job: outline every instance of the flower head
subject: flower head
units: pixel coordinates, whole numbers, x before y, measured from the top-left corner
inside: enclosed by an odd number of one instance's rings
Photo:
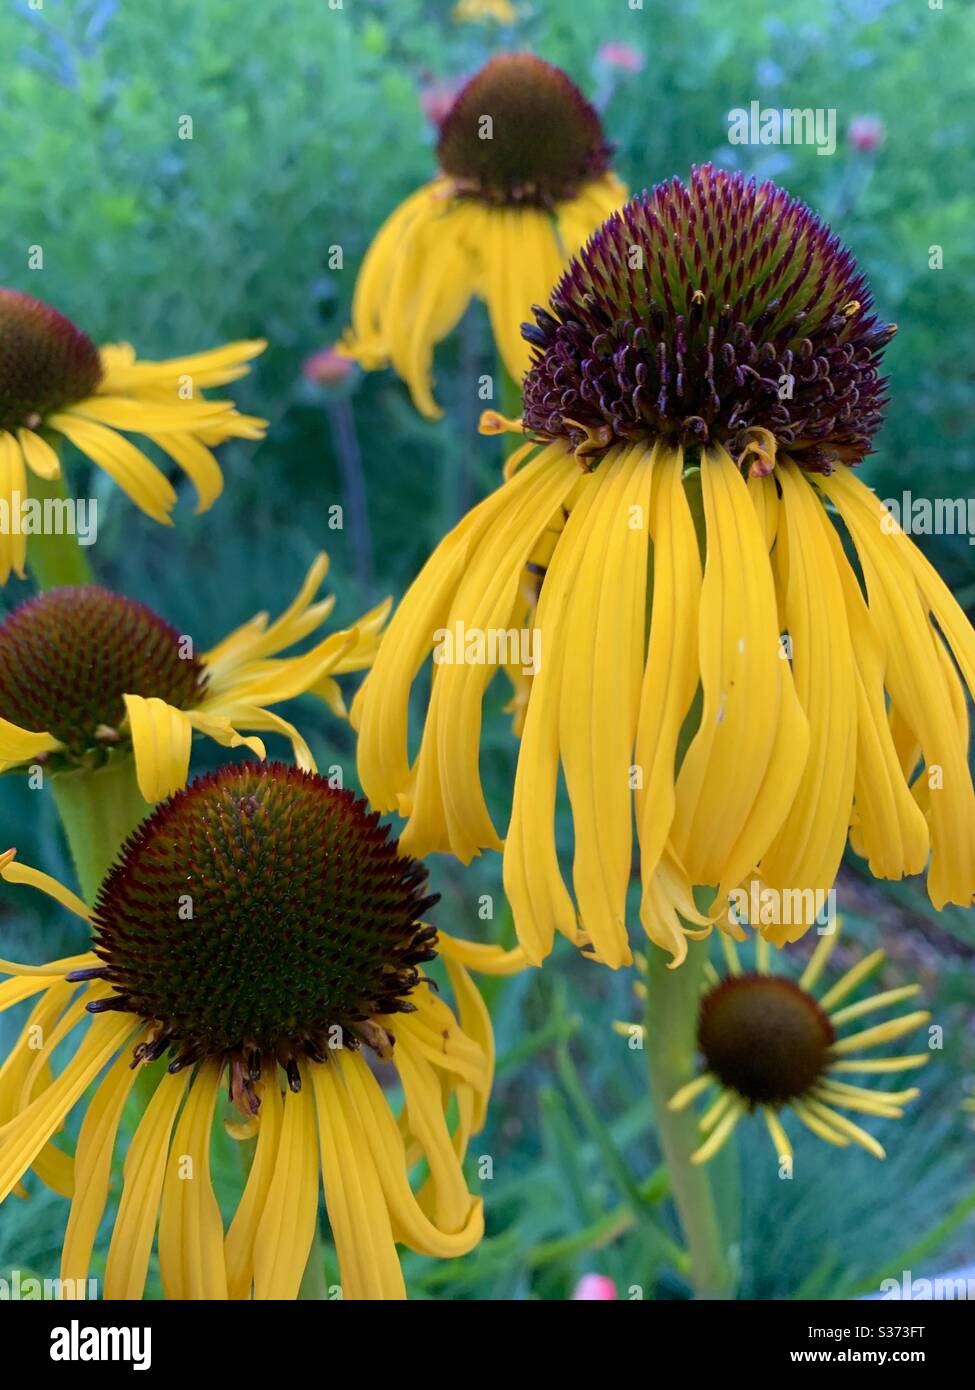
[[[334,606],[334,598],[312,602],[329,566],[324,554],[315,561],[296,600],[273,625],[260,614],[210,651],[196,657],[192,639],[171,627],[145,605],[93,585],[50,590],[19,605],[0,625],[0,771],[42,758],[53,772],[96,766],[134,751],[139,788],[150,803],[170,794],[186,784],[194,730],[230,747],[244,744],[263,758],[264,743],[241,732],[278,731],[290,739],[301,767],[314,767],[310,750],[298,730],[269,707],[308,691],[321,695],[340,716],[345,710],[335,676],[369,666],[389,604],[367,613],[356,626],[330,634],[301,656],[278,655],[320,628]]]
[[[482,1232],[481,1202],[468,1194],[460,1166],[469,1133],[482,1122],[492,1065],[490,1026],[463,963],[464,951],[420,919],[437,899],[426,894],[424,866],[399,855],[395,840],[353,795],[297,768],[243,764],[201,778],[158,809],[126,842],[91,911],[93,951],[44,967],[1,965],[0,1008],[32,995],[41,997],[5,1068],[35,1061],[31,1041],[42,1018],[44,1045],[22,1091],[3,1099],[0,1200],[35,1161],[50,1163],[51,1141],[69,1110],[107,1065],[89,1103],[75,1155],[75,1193],[63,1248],[62,1278],[84,1280],[107,1199],[115,1135],[137,1072],[166,1054],[169,1065],[155,1080],[128,1152],[105,1274],[106,1298],[142,1295],[157,1221],[163,1288],[175,1298],[294,1298],[316,1228],[320,1170],[346,1298],[398,1298],[405,1293],[395,1242],[437,1257],[467,1252]],[[210,1179],[211,1136],[221,1083],[235,1107],[234,1137],[258,1136],[253,1163],[226,1237]],[[66,889],[7,855],[0,856],[2,877],[42,889],[84,917],[90,914]],[[406,1106],[398,1124],[362,1047],[399,1074]],[[425,969],[441,951],[457,994],[462,1024],[430,985]],[[418,1197],[409,1186],[410,1153],[428,1161],[431,1175]],[[57,1075],[50,1074],[52,1054],[69,1037],[76,1052]],[[183,1182],[186,1156],[193,1160],[194,1182]]]
[[[847,1002],[882,964],[885,954],[878,950],[859,960],[827,990],[816,989],[839,934],[836,929],[821,939],[799,981],[771,970],[768,948],[760,948],[758,968],[746,973],[730,940],[723,938],[730,973],[715,978],[700,1000],[697,1036],[703,1067],[701,1075],[681,1088],[670,1100],[670,1109],[680,1110],[708,1091],[711,1102],[700,1120],[702,1142],[691,1162],[706,1162],[722,1148],[744,1114],[761,1111],[778,1157],[791,1157],[793,1151],[781,1122],[781,1112],[790,1111],[815,1135],[841,1148],[853,1141],[880,1159],[886,1155],[876,1139],[842,1112],[850,1111],[882,1118],[901,1118],[904,1105],[921,1094],[915,1087],[894,1092],[848,1083],[846,1075],[889,1075],[918,1068],[928,1062],[930,1053],[873,1057],[862,1055],[908,1035],[928,1021],[931,1015],[923,1010],[900,1014],[863,1028],[858,1021],[873,1013],[891,1008],[917,996],[919,985],[899,987]]]
[[[524,427],[544,439],[562,438],[588,453],[630,440],[662,439],[681,444],[721,443],[738,459],[758,430],[767,431],[805,467],[826,471],[836,462],[856,463],[868,451],[886,400],[877,360],[895,330],[871,313],[871,294],[852,257],[819,218],[783,190],[705,167],[694,172],[689,188],[676,179],[632,200],[597,232],[553,291],[549,310],[536,310],[537,324],[524,331],[537,350],[525,384]]]
[[[231,402],[205,398],[203,389],[236,380],[248,371],[247,362],[263,350],[264,341],[245,341],[189,357],[157,362],[138,361],[127,343],[97,348],[87,334],[50,305],[22,292],[0,287],[0,498],[9,512],[17,510],[28,495],[28,474],[49,482],[61,477],[61,465],[51,439],[65,438],[109,474],[138,507],[159,522],[167,523],[177,496],[163,471],[125,437],[130,433],[143,435],[188,474],[198,493],[200,511],[208,509],[220,494],[223,479],[210,448],[232,437],[261,439],[266,421],[239,414]],[[11,571],[23,578],[27,535],[9,525],[0,532],[0,583],[5,583]]]
[[[728,900],[745,888],[773,906],[752,924],[779,945],[812,926],[849,841],[878,877],[899,878],[926,870],[932,902],[970,905],[975,895],[975,796],[969,771],[965,685],[975,692],[975,633],[948,589],[852,468],[870,448],[885,402],[879,355],[893,330],[874,314],[864,278],[824,224],[781,190],[708,168],[642,196],[611,217],[567,271],[527,332],[534,358],[525,385],[524,444],[508,461],[506,480],[443,540],[402,601],[353,708],[361,782],[374,805],[409,816],[402,843],[414,854],[448,850],[466,862],[484,848],[503,850],[505,890],[524,949],[540,963],[558,931],[615,967],[631,959],[626,925],[635,817],[642,885],[640,920],[652,940],[683,960],[687,935],[717,926],[742,936]],[[410,686],[444,630],[528,636],[541,661],[515,688],[521,738],[509,825],[502,841],[484,797],[478,770],[483,695],[493,674],[511,663],[506,644],[485,645],[482,661],[436,661],[419,754],[411,761],[406,737]],[[572,890],[564,882],[553,830],[562,781],[574,825]],[[706,912],[693,889],[712,890]]]
[[[882,146],[886,139],[886,128],[881,118],[874,115],[860,115],[851,120],[847,129],[847,139],[854,149],[861,153],[872,153]]]
[[[636,73],[642,70],[644,63],[643,55],[639,50],[626,42],[609,40],[601,44],[597,52],[597,59],[608,65],[630,73]]]
[[[529,366],[529,349],[517,327],[535,301],[546,294],[568,257],[623,198],[624,190],[609,170],[609,153],[597,114],[564,72],[529,54],[503,54],[491,60],[462,87],[440,123],[439,176],[406,199],[381,228],[366,256],[357,281],[352,310],[352,328],[343,348],[369,370],[391,363],[408,384],[418,409],[433,419],[441,413],[431,393],[433,347],[453,329],[475,293],[486,300],[496,343],[510,375],[519,380]]]

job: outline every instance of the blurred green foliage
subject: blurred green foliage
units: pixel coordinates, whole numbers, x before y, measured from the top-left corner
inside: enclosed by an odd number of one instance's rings
[[[100,341],[131,340],[143,356],[175,355],[243,336],[267,336],[270,350],[234,392],[243,407],[270,419],[267,441],[223,451],[228,490],[211,514],[198,519],[184,497],[173,533],[155,527],[77,459],[71,465],[75,489],[99,496],[101,531],[94,560],[100,580],[146,601],[205,646],[258,609],[284,606],[317,548],[328,547],[343,620],[386,591],[399,595],[442,532],[498,478],[499,443],[477,437],[477,376],[495,363],[483,314],[477,306],[438,357],[438,393],[448,410],[444,423],[422,422],[392,374],[358,377],[348,390],[363,460],[377,579],[368,594],[358,586],[349,533],[326,530],[326,509],[344,496],[325,397],[302,378],[302,360],[343,331],[358,263],[383,217],[433,170],[434,129],[420,106],[423,85],[469,73],[502,47],[525,46],[564,66],[602,108],[621,174],[637,189],[709,159],[777,179],[827,217],[868,271],[881,313],[901,328],[888,354],[893,402],[866,475],[882,494],[967,495],[975,410],[970,330],[975,289],[975,165],[965,53],[975,52],[975,9],[958,3],[933,11],[921,0],[673,1],[632,10],[624,0],[539,0],[521,4],[514,28],[452,22],[449,4],[402,0],[297,0],[276,9],[229,0],[46,0],[41,10],[9,2],[0,11],[0,281],[49,299]],[[580,1273],[597,1268],[650,1297],[686,1294],[647,1107],[642,1057],[611,1031],[611,1019],[634,1017],[630,974],[599,971],[566,949],[545,972],[490,987],[502,1062],[490,1124],[474,1151],[493,1156],[488,1239],[468,1258],[445,1266],[409,1256],[411,1291],[429,1297],[566,1297]],[[766,1298],[848,1295],[911,1262],[916,1274],[973,1251],[971,1137],[957,1111],[964,1075],[975,1071],[971,1025],[973,931],[966,914],[932,914],[914,884],[865,888],[853,869],[844,880],[852,938],[892,949],[891,982],[920,975],[947,1041],[908,1120],[885,1128],[888,1165],[800,1138],[798,1179],[778,1182],[765,1135],[744,1127],[739,1182],[728,1164],[725,1199],[737,1212],[743,1294]],[[729,146],[726,113],[756,98],[765,106],[836,107],[840,140],[830,159],[809,148]],[[33,1197],[0,1212],[0,1263],[54,1273],[65,1205],[31,1181]],[[53,872],[69,875],[51,803],[9,776],[0,788],[0,840]],[[0,898],[0,949],[34,959],[79,948],[78,931],[42,904],[9,890]],[[498,862],[487,858],[468,871],[437,865],[441,925],[475,936],[479,894],[491,893],[502,916]],[[310,702],[301,711],[317,756],[355,776],[351,733]],[[486,727],[484,774],[497,799],[510,783],[514,749],[497,691]],[[925,547],[967,605],[975,604],[975,560],[964,538],[936,538]],[[886,137],[875,152],[856,151],[844,134],[859,115],[879,117]],[[607,40],[628,43],[643,59],[638,73],[612,67],[598,51]],[[14,582],[0,597],[0,612],[30,592]],[[612,1154],[628,1164],[634,1183],[621,1185]],[[27,270],[33,246],[43,247],[44,270]],[[943,270],[929,268],[930,247],[943,247]],[[343,269],[328,268],[332,247],[342,248]],[[198,767],[213,764],[215,752],[201,746]],[[20,1014],[0,1018],[6,1038]],[[235,1160],[221,1148],[218,1175]]]

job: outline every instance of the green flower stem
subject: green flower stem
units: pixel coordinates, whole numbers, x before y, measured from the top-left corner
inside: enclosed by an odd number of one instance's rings
[[[44,590],[62,586],[92,584],[93,576],[85,548],[79,545],[74,535],[63,534],[36,534],[28,537],[27,558],[28,566],[38,588]],[[32,475],[30,479],[30,497],[42,503],[46,501],[64,502],[70,498],[63,474],[60,479],[48,482]]]
[[[96,769],[80,769],[53,774],[50,781],[58,811],[71,852],[83,898],[89,904],[93,903],[100,885],[117,856],[122,844],[132,831],[152,811],[137,787],[134,759],[122,757]]]
[[[734,1274],[723,1239],[709,1165],[692,1166],[690,1156],[703,1140],[692,1107],[676,1113],[668,1109],[667,1100],[694,1075],[698,1006],[707,954],[706,943],[689,942],[688,959],[676,970],[668,970],[666,953],[651,945],[648,950],[645,1048],[648,1060],[650,1089],[657,1119],[657,1129],[670,1178],[671,1188],[690,1256],[691,1278],[697,1298],[726,1299],[734,1295]]]

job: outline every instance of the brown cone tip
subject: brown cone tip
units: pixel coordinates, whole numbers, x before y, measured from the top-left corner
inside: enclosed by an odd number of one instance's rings
[[[207,672],[201,663],[186,652],[186,639],[143,604],[93,585],[51,589],[17,606],[0,625],[0,716],[30,731],[51,733],[66,746],[66,758],[78,760],[117,741],[117,732],[125,718],[124,694],[158,697],[179,709],[197,705],[207,689]]]
[[[426,894],[426,867],[399,854],[397,840],[352,792],[332,787],[324,777],[281,764],[243,763],[203,776],[161,806],[133,834],[100,890],[94,910],[95,950],[116,993],[104,1006],[132,1011],[153,1026],[138,1056],[152,1059],[170,1048],[172,1071],[209,1056],[232,1062],[238,1102],[250,1096],[263,1068],[279,1063],[295,1078],[297,1058],[324,1059],[331,1047],[357,1047],[362,1040],[381,1051],[392,1045],[391,1034],[376,1018],[414,1010],[408,996],[419,985],[420,965],[434,956],[435,931],[419,919],[437,899]]]
[[[871,293],[852,256],[814,213],[779,187],[706,166],[694,170],[688,187],[676,178],[636,197],[604,223],[559,281],[547,308],[535,308],[536,323],[522,327],[535,352],[524,386],[524,426],[544,439],[563,438],[589,456],[620,442],[663,439],[687,445],[721,442],[738,459],[752,427],[770,430],[778,445],[809,470],[828,472],[838,463],[855,464],[869,452],[887,400],[879,359],[895,330],[873,314]]]
[[[66,317],[42,301],[22,292],[0,287],[0,430],[13,431],[20,427],[37,428],[49,414],[88,397],[97,389],[102,377],[102,367],[98,349],[89,337]]]
[[[787,977],[748,974],[725,979],[702,997],[698,1023],[698,1044],[708,1070],[723,1086],[736,1092],[749,1106],[786,1104],[805,1095],[822,1075],[828,1064],[828,1050],[834,1039],[832,1026],[816,1000]]]
[[[489,61],[461,90],[442,124],[437,153],[441,170],[456,181],[457,191],[493,203],[550,207],[574,197],[584,184],[603,175],[609,167],[610,147],[606,144],[598,114],[563,70],[529,54],[504,54]]]

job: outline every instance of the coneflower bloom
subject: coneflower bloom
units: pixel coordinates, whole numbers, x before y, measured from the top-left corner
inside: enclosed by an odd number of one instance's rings
[[[456,22],[471,23],[494,21],[500,24],[513,24],[517,17],[517,12],[510,0],[458,0],[451,13]]]
[[[598,115],[563,71],[529,54],[506,54],[490,60],[461,90],[440,127],[438,176],[407,198],[380,229],[363,262],[353,299],[351,332],[343,346],[367,370],[391,364],[408,385],[417,409],[432,419],[442,414],[432,395],[431,370],[434,346],[453,330],[474,294],[486,300],[495,342],[510,375],[518,382],[530,365],[530,350],[518,328],[533,303],[545,297],[567,260],[626,195],[609,166],[609,154]]]
[[[53,307],[27,294],[0,287],[0,501],[7,511],[8,525],[0,530],[0,583],[6,583],[11,571],[23,578],[27,537],[21,526],[9,524],[10,514],[20,509],[29,492],[29,474],[50,482],[61,477],[61,463],[51,441],[62,436],[103,469],[143,512],[166,525],[177,495],[162,470],[125,436],[135,434],[145,437],[189,476],[198,493],[198,511],[206,510],[222,492],[222,475],[211,448],[232,437],[262,438],[266,421],[239,414],[231,401],[206,399],[203,389],[226,384],[248,373],[250,360],[266,348],[263,340],[236,342],[208,352],[160,361],[139,361],[128,343],[98,348],[87,334]]]
[[[541,660],[522,696],[524,723],[504,854],[504,883],[521,942],[535,962],[547,955],[557,929],[615,967],[631,959],[625,923],[635,813],[642,884],[641,920],[650,937],[682,959],[685,923],[742,933],[727,901],[746,884],[812,901],[832,886],[847,838],[878,877],[899,878],[926,869],[932,902],[970,904],[975,888],[975,799],[967,759],[968,731],[964,685],[975,689],[975,634],[949,590],[852,467],[868,453],[886,400],[878,359],[895,329],[879,321],[852,257],[814,214],[780,189],[706,167],[636,198],[599,229],[527,331],[535,361],[524,385],[526,444],[509,461],[507,480],[442,541],[402,601],[354,708],[361,783],[373,804],[410,817],[402,841],[412,854],[449,850],[463,860],[503,844],[485,802],[478,771],[482,702],[501,646],[487,644],[483,660],[436,664],[419,754],[411,764],[406,711],[412,683],[441,632],[493,633],[528,622]],[[563,880],[553,832],[560,764],[574,821],[573,900]],[[801,907],[752,924],[777,943],[803,934],[817,913]],[[526,567],[542,577],[536,612],[525,604]],[[691,897],[695,885],[713,890],[706,916]]]
[[[238,628],[212,649],[197,656],[191,636],[179,633],[145,605],[95,586],[74,586],[49,590],[17,606],[0,624],[0,771],[41,761],[51,773],[99,765],[134,753],[138,785],[147,802],[155,802],[183,787],[188,775],[193,732],[200,732],[228,748],[244,744],[263,759],[263,741],[242,733],[277,732],[289,738],[300,766],[314,767],[309,747],[298,730],[270,707],[310,691],[322,696],[339,716],[346,713],[336,675],[364,669],[371,663],[389,607],[388,601],[365,615],[355,626],[333,632],[301,655],[279,655],[321,628],[334,606],[334,596],[314,601],[329,564],[323,553],[314,562],[295,600],[274,623],[263,612]]]
[[[878,1023],[869,1017],[913,999],[921,989],[916,983],[849,1000],[885,960],[881,949],[859,959],[836,982],[823,989],[819,981],[839,935],[838,923],[818,944],[798,981],[771,968],[771,948],[763,938],[756,938],[756,970],[744,972],[732,939],[721,936],[729,970],[723,979],[711,970],[711,981],[700,1001],[697,1036],[703,1071],[671,1097],[670,1108],[678,1111],[705,1094],[709,1103],[699,1122],[703,1141],[690,1160],[702,1164],[720,1151],[744,1115],[761,1111],[778,1158],[791,1158],[793,1150],[782,1123],[782,1112],[790,1111],[815,1135],[841,1148],[853,1141],[881,1160],[886,1153],[877,1140],[843,1111],[886,1119],[902,1118],[904,1105],[921,1094],[916,1087],[891,1091],[850,1083],[849,1076],[891,1076],[926,1065],[931,1053],[872,1056],[874,1050],[906,1037],[930,1020],[927,1010],[899,1013]]]
[[[0,1008],[31,997],[38,1001],[0,1076],[0,1201],[51,1145],[65,1118],[91,1088],[74,1156],[73,1192],[60,1275],[83,1289],[111,1187],[112,1161],[122,1111],[138,1097],[141,1117],[127,1152],[104,1276],[105,1298],[138,1299],[143,1293],[156,1230],[163,1290],[169,1299],[295,1298],[315,1235],[320,1172],[345,1299],[405,1297],[396,1243],[438,1258],[466,1253],[483,1233],[482,1202],[468,1191],[461,1166],[469,1137],[482,1122],[494,1062],[487,1013],[452,942],[420,919],[437,899],[426,894],[426,868],[399,855],[396,842],[363,803],[318,776],[281,765],[238,765],[204,776],[161,806],[131,835],[90,910],[58,882],[3,855],[2,877],[40,889],[92,923],[91,952],[38,967],[1,962]],[[220,1088],[228,1090],[233,1137],[257,1136],[252,1165],[226,1232],[210,1178],[211,1133],[224,1111]],[[463,1021],[441,1000],[426,971],[441,953]],[[402,1088],[403,1108],[397,1119],[382,1083],[392,1079]],[[429,1175],[415,1194],[408,1173],[424,1161]],[[166,1053],[168,1066],[149,1070]]]

